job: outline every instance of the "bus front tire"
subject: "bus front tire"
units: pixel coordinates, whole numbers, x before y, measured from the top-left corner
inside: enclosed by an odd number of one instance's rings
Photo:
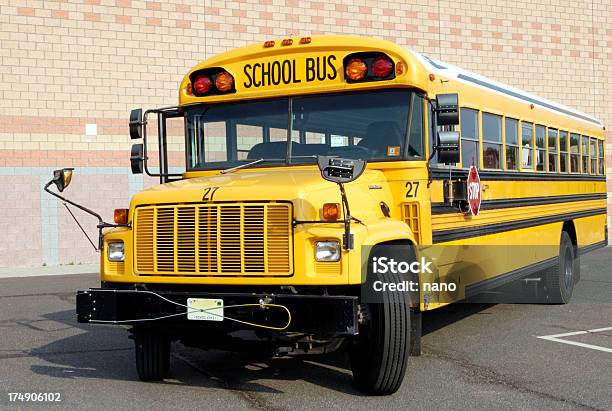
[[[355,387],[368,395],[389,395],[395,393],[400,387],[404,377],[410,352],[410,305],[404,292],[381,292],[381,303],[364,304],[367,310],[368,323],[360,329],[360,333],[349,349],[349,355]],[[377,278],[386,282],[398,282],[403,281],[398,274],[388,274]],[[367,275],[372,275],[371,270]]]
[[[170,359],[170,338],[153,330],[135,330],[134,335],[136,362],[136,367],[140,381],[161,381],[168,375]]]
[[[545,272],[545,281],[547,302],[553,304],[567,304],[571,299],[575,282],[576,266],[578,260],[576,258],[573,244],[567,232],[563,231],[561,235],[559,254],[556,264]]]

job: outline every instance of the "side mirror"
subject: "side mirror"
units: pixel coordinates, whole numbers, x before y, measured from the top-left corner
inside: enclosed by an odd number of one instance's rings
[[[131,170],[133,174],[142,174],[144,166],[144,144],[133,144],[131,150],[130,160],[131,166]]]
[[[364,171],[366,164],[366,160],[356,160],[325,156],[318,156],[318,165],[322,176],[325,180],[341,184],[342,183],[347,183],[356,180]]]
[[[437,110],[437,125],[441,126],[450,125],[459,125],[459,115],[458,94],[454,93],[455,94],[440,94],[436,95]]]
[[[64,168],[59,170],[54,170],[52,182],[55,184],[59,192],[63,192],[64,189],[70,184],[74,168]]]
[[[135,109],[130,112],[129,129],[131,139],[138,139],[142,138],[142,109]]]
[[[459,133],[455,131],[439,131],[438,134],[438,144],[437,148],[438,156],[438,162],[447,164],[459,163],[460,159],[459,139],[460,139]]]

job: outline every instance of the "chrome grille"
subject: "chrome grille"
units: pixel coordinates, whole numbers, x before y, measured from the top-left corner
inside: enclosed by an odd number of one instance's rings
[[[135,218],[135,273],[142,275],[195,275],[226,276],[255,275],[286,276],[292,274],[292,254],[291,209],[290,204],[282,203],[231,203],[229,204],[210,204],[137,207]]]

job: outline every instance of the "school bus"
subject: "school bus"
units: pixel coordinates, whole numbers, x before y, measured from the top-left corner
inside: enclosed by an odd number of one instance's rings
[[[234,349],[238,331],[255,334],[246,347],[265,346],[274,354],[319,353],[348,349],[356,387],[372,395],[395,393],[405,376],[408,355],[420,353],[421,313],[524,278],[535,279],[543,303],[567,303],[579,278],[579,255],[607,244],[603,125],[594,117],[378,39],[343,36],[318,36],[265,41],[217,55],[193,67],[179,84],[179,105],[130,113],[130,136],[143,141],[132,146],[131,170],[159,178],[161,183],[135,194],[127,208],[115,210],[115,224],[100,221],[101,287],[77,291],[77,315],[80,322],[129,325],[134,338],[138,373],[142,380],[162,380],[168,372],[171,340],[190,346]],[[392,257],[426,265],[426,253],[438,266],[432,275],[411,271],[408,278],[394,272],[378,273],[373,266]],[[168,167],[169,121],[178,118],[184,125],[184,172]],[[463,291],[456,293],[426,290],[407,293],[380,286],[409,278],[420,284],[432,280],[440,284],[456,281]],[[57,170],[53,180],[61,191],[69,182],[72,170]],[[364,287],[377,283],[377,301],[367,299]],[[157,129],[156,150],[146,148],[152,130]],[[460,277],[450,267],[463,266]],[[151,158],[159,158],[158,167],[153,167]]]

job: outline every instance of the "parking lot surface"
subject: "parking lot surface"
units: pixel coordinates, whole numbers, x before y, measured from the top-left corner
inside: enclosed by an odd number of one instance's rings
[[[137,380],[132,343],[125,329],[111,326],[93,326],[76,323],[74,290],[99,285],[95,274],[0,279],[0,408],[40,408],[40,404],[9,402],[8,393],[60,393],[61,402],[44,404],[50,406],[86,409],[136,409],[158,407],[169,409],[261,409],[270,410],[314,408],[351,409],[599,409],[612,409],[612,247],[585,255],[582,260],[582,280],[575,288],[572,302],[564,306],[544,305],[458,304],[424,315],[423,356],[411,357],[405,381],[399,392],[390,397],[365,397],[352,387],[350,368],[343,352],[328,357],[260,358],[250,355],[193,349],[174,344],[170,378],[162,383],[142,383]]]

